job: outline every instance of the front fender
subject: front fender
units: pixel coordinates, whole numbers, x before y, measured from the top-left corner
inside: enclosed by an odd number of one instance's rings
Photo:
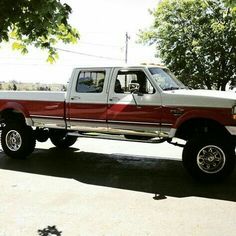
[[[187,121],[195,119],[204,119],[216,121],[216,122],[225,126],[229,121],[230,123],[231,117],[230,112],[227,112],[226,109],[213,109],[215,110],[207,109],[200,109],[202,110],[197,109],[195,110],[187,111],[177,119],[173,127],[173,128],[178,129],[181,125]]]

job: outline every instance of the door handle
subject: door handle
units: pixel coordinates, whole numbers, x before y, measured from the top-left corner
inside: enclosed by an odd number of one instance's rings
[[[73,96],[75,97],[71,97],[71,100],[79,100],[81,98],[78,96]]]
[[[108,100],[110,101],[119,101],[121,99],[117,97],[113,97]]]

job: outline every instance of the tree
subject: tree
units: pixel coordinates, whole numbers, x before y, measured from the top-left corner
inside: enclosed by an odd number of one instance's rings
[[[236,6],[236,0],[224,0],[225,4],[230,7],[233,8],[235,8]]]
[[[35,47],[48,50],[48,61],[52,63],[58,56],[57,51],[53,46],[60,41],[64,43],[75,43],[79,37],[79,34],[68,22],[69,15],[72,10],[69,5],[60,3],[60,0],[0,0],[0,43],[13,40],[12,48],[19,50],[24,54],[28,52],[27,46],[32,45]]]
[[[232,9],[225,6],[222,1],[218,0],[163,0],[151,14],[154,16],[154,25],[148,30],[140,31],[140,38],[142,42],[156,45],[157,51],[157,56],[160,56],[163,61],[177,76],[181,80],[187,85],[194,88],[199,88],[218,89],[225,90],[226,84],[231,81],[236,77],[236,32],[235,15]]]

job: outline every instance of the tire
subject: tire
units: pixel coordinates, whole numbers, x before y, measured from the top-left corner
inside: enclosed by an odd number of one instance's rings
[[[49,131],[48,129],[36,128],[34,132],[34,135],[37,141],[42,142],[46,142],[48,140],[49,136]]]
[[[63,131],[53,130],[55,131],[50,131],[50,139],[53,145],[59,148],[63,149],[67,148],[71,146],[77,141],[77,137],[75,136],[67,136],[65,132]]]
[[[33,134],[32,128],[21,123],[7,123],[5,127],[3,128],[1,136],[1,144],[4,151],[8,156],[13,158],[24,159],[34,151],[36,143],[36,141]]]
[[[227,139],[225,141],[223,138],[203,137],[202,136],[189,140],[184,147],[182,158],[184,166],[190,174],[195,178],[201,180],[216,180],[223,179],[230,175],[234,169],[235,165],[235,145]]]

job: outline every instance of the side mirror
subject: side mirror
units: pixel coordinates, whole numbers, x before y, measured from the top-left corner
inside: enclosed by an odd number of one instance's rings
[[[128,87],[129,87],[129,91],[132,93],[134,93],[138,92],[140,87],[139,83],[130,83]]]

